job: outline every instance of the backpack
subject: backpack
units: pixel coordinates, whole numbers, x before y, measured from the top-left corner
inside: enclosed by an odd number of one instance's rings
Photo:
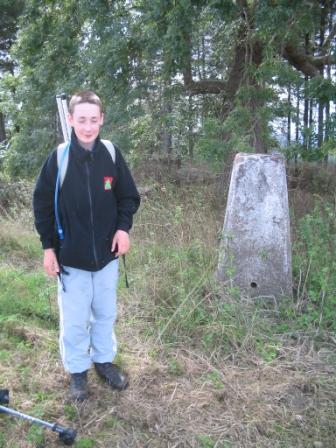
[[[58,170],[56,180],[54,201],[55,221],[56,219],[57,230],[58,236],[60,240],[64,240],[64,233],[60,221],[58,211],[58,199],[60,188],[62,187],[67,170],[69,157],[70,142],[66,142],[61,144],[57,148],[57,162]],[[100,140],[104,145],[108,151],[112,159],[113,163],[115,163],[116,155],[115,148],[112,142],[108,140]]]

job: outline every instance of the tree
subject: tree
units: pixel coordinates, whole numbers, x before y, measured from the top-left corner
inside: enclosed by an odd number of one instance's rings
[[[20,29],[15,43],[12,48],[12,54],[18,64],[15,93],[13,97],[16,109],[10,118],[20,131],[12,136],[10,149],[7,155],[7,160],[13,174],[22,175],[28,175],[40,166],[45,156],[56,142],[58,137],[58,130],[55,98],[56,94],[74,85],[81,74],[77,56],[80,42],[79,35],[81,29],[80,16],[76,2],[69,0],[65,1],[39,2],[32,0],[27,0],[18,24]]]
[[[284,119],[291,127],[296,114],[297,138],[299,144],[303,135],[313,135],[312,107],[319,102],[327,112],[329,102],[335,95],[333,72],[335,65],[335,0],[304,0],[296,2],[289,0],[184,0],[178,1],[154,0],[150,2],[143,0],[122,1],[94,0],[90,2],[67,0],[27,0],[20,20],[18,40],[10,52],[17,62],[16,89],[13,104],[18,112],[10,118],[21,131],[11,138],[7,160],[13,172],[19,172],[23,166],[28,174],[38,166],[57,139],[55,94],[63,90],[71,92],[81,87],[91,87],[106,99],[106,129],[125,150],[135,148],[138,157],[157,151],[198,156],[220,161],[228,153],[236,150],[265,152],[276,144],[273,134],[273,123]],[[333,112],[320,113],[322,130],[326,127],[325,119],[333,123]],[[314,138],[307,138],[307,145],[315,144]],[[303,126],[301,105],[305,104]],[[287,89],[291,89],[291,96],[288,101]],[[332,125],[328,137],[332,141]]]
[[[10,50],[15,40],[18,28],[17,21],[18,23],[18,18],[22,12],[23,6],[23,1],[21,0],[8,1],[2,0],[0,22],[0,80],[8,73],[14,76],[14,70],[15,64],[13,60],[10,56]],[[6,140],[6,133],[4,109],[3,103],[4,101],[2,97],[4,95],[0,89],[0,143]]]
[[[197,21],[198,7],[210,2],[188,1],[181,2],[171,7],[182,10],[178,17],[187,17],[182,27],[179,21],[175,22],[176,28],[180,28],[180,39],[183,44],[179,56],[173,61],[183,74],[184,86],[191,95],[208,94],[222,95],[225,110],[221,112],[224,119],[236,105],[236,100],[239,90],[245,87],[245,98],[246,106],[250,107],[255,118],[252,124],[253,146],[257,152],[265,152],[267,148],[267,143],[262,115],[265,104],[261,90],[263,86],[258,69],[271,58],[284,58],[292,66],[304,75],[311,78],[323,76],[324,65],[335,64],[336,59],[335,54],[331,54],[331,47],[336,31],[335,22],[326,38],[324,31],[327,5],[332,18],[335,12],[335,2],[308,2],[273,1],[271,6],[269,2],[240,0],[236,2],[213,2],[213,10],[214,16],[220,14],[223,22],[231,20],[231,24],[236,23],[236,32],[231,61],[228,65],[227,73],[220,79],[211,77],[195,79],[193,68],[192,27]],[[313,55],[305,51],[307,31],[307,26],[313,30],[320,24],[320,45]],[[193,21],[190,12],[194,12]],[[316,48],[313,42],[311,48]],[[251,92],[250,98],[247,92]]]

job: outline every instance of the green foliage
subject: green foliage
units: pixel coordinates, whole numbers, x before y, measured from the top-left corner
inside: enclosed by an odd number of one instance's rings
[[[333,146],[334,146],[332,142],[326,142],[319,148],[308,148],[304,145],[300,143],[296,143],[288,146],[283,149],[283,153],[288,161],[301,160],[307,162],[317,162],[325,160],[328,155],[332,153]],[[306,129],[304,133],[307,137],[311,138],[312,137],[310,129]]]
[[[198,441],[200,444],[199,446],[202,448],[214,448],[215,446],[215,442],[210,436],[205,434],[200,434],[202,435],[197,436]]]
[[[210,161],[220,161],[226,158],[229,154],[232,149],[231,145],[225,143],[224,139],[225,131],[228,127],[221,122],[221,121],[215,118],[208,117],[204,122],[202,130],[202,136],[198,139],[196,147],[196,151],[201,157]]]
[[[330,139],[324,141],[320,147],[318,147],[311,145],[308,146],[301,143],[296,143],[283,148],[282,152],[283,152],[287,160],[291,161],[296,160],[294,161],[300,160],[304,162],[320,162],[328,160],[329,156],[335,156],[336,152],[336,136],[334,126],[334,118],[330,123]],[[316,139],[317,136],[313,133],[312,129],[306,128],[302,132],[309,141],[317,140]],[[319,177],[319,173],[317,169],[316,177]]]
[[[131,157],[134,162],[140,162],[145,157],[154,152],[158,149],[158,141],[157,137],[159,130],[154,128],[153,123],[153,119],[149,114],[140,116],[133,119],[129,126],[129,129],[131,133],[133,145],[130,154]]]
[[[54,133],[47,124],[44,129],[34,128],[30,126],[27,129],[27,134],[23,133],[15,134],[11,140],[11,144],[9,150],[6,152],[4,165],[7,172],[13,177],[17,179],[24,178],[30,178],[35,175],[37,175],[47,155],[54,149],[55,145]]]
[[[184,369],[176,359],[177,358],[168,358],[169,366],[169,371],[172,375],[177,376],[181,375],[184,373]]]
[[[90,438],[83,438],[79,440],[74,444],[75,448],[94,448],[96,444],[94,440]]]
[[[64,407],[64,413],[67,419],[71,421],[74,421],[77,417],[77,411],[76,407],[71,404],[65,404]]]
[[[9,180],[8,177],[0,174],[0,208],[3,214],[5,212],[8,216],[12,216],[16,220],[20,213],[27,214],[27,208],[29,209],[31,205],[31,185],[27,181],[21,180],[17,180],[14,182]],[[24,221],[20,224],[24,227]],[[22,214],[20,215],[21,219],[22,219]],[[1,237],[1,231],[0,233],[0,239]]]
[[[19,17],[22,12],[24,5],[24,0],[2,0],[1,5],[0,28],[0,71],[13,71],[13,61],[10,60],[9,53],[10,49],[15,39],[16,34],[18,26],[17,22]]]
[[[214,388],[221,390],[226,386],[224,386],[222,374],[218,371],[216,370],[206,374],[204,380],[210,382]]]
[[[41,447],[45,446],[45,435],[44,431],[45,431],[41,426],[33,425],[29,428],[27,435],[27,440],[33,444],[37,447]]]
[[[326,79],[321,76],[316,76],[308,83],[307,88],[307,92],[309,96],[323,103],[328,102],[331,98],[335,98],[336,94],[336,86],[334,82],[330,79]]]
[[[336,212],[334,204],[326,203],[322,203],[316,205],[312,211],[300,220],[298,224],[298,238],[294,248],[294,256],[293,260],[294,268],[294,272],[298,282],[298,308],[300,312],[298,319],[301,325],[305,327],[312,325],[323,330],[336,331],[336,326],[334,317],[336,312],[336,279],[335,275],[336,265],[335,257],[336,249]]]
[[[15,90],[9,85],[3,85],[7,96],[12,103],[11,107],[6,112],[8,121],[12,124],[10,148],[6,156],[6,166],[11,174],[17,177],[35,174],[47,154],[56,142],[57,135],[55,128],[56,114],[55,95],[73,85],[73,76],[78,80],[78,74],[73,74],[79,69],[75,62],[78,49],[77,36],[80,28],[75,2],[69,1],[63,2],[54,2],[47,5],[38,4],[33,1],[25,2],[25,9],[20,17],[18,38],[12,49],[12,54],[16,61],[20,63],[20,71],[15,77]]]
[[[37,318],[43,322],[53,322],[54,324],[58,321],[57,314],[55,307],[51,302],[52,298],[55,294],[55,290],[56,286],[50,286],[44,274],[40,272],[34,273],[28,273],[22,270],[6,268],[0,267],[0,316],[5,317],[3,316],[19,315],[23,317]]]
[[[1,431],[0,433],[0,448],[5,448],[6,444],[5,446],[6,441],[5,436]]]
[[[321,15],[327,8],[320,8],[318,2],[308,2],[303,9],[301,3],[287,0],[267,2],[247,2],[244,11],[241,2],[230,1],[185,0],[177,2],[139,0],[124,2],[59,0],[38,2],[30,0],[4,3],[4,24],[0,39],[18,69],[7,71],[0,81],[0,111],[4,114],[8,140],[0,148],[1,168],[16,177],[34,177],[47,155],[61,138],[54,95],[64,91],[70,94],[81,88],[91,88],[101,96],[106,106],[103,136],[113,139],[126,152],[130,151],[132,161],[137,162],[156,152],[168,149],[164,142],[171,141],[174,153],[183,158],[195,155],[220,164],[231,152],[273,149],[277,144],[272,137],[274,124],[295,114],[294,99],[314,101],[314,106],[332,101],[335,95],[335,84],[328,77],[316,76],[306,81],[291,58],[284,59],[284,50],[288,42],[300,52],[305,46],[305,35],[315,42],[321,22]],[[316,152],[297,148],[289,148],[288,153],[294,157],[298,154],[308,160],[321,158],[333,151],[335,136],[331,118],[325,125],[324,146]],[[300,137],[309,137],[309,147],[314,148],[322,141],[315,136],[317,127],[314,120],[309,129],[300,128]],[[319,50],[310,44],[309,57],[320,56]],[[222,86],[210,94],[207,86],[214,82]],[[286,98],[289,88],[293,94],[292,105]],[[299,113],[295,119],[299,127],[302,120]]]

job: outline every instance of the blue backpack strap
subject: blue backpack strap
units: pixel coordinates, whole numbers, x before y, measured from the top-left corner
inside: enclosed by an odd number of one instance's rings
[[[59,145],[57,149],[57,161],[58,169],[55,188],[54,205],[54,210],[57,229],[58,236],[60,240],[64,240],[64,233],[60,221],[58,210],[58,200],[60,188],[61,188],[63,183],[67,168],[69,155],[70,142],[66,142],[66,143]]]
[[[64,143],[60,144],[57,149],[57,164],[59,172],[60,178],[60,187],[62,187],[67,170],[68,165],[69,153],[69,149],[70,145],[68,141]]]

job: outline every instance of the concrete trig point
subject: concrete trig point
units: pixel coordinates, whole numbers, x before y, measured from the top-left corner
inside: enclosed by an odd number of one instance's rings
[[[292,280],[290,230],[287,188],[284,157],[277,154],[252,154],[238,153],[235,158],[232,173],[221,242],[217,275],[218,279],[239,287],[242,293],[251,297],[262,296],[285,296],[290,297],[292,293]]]

